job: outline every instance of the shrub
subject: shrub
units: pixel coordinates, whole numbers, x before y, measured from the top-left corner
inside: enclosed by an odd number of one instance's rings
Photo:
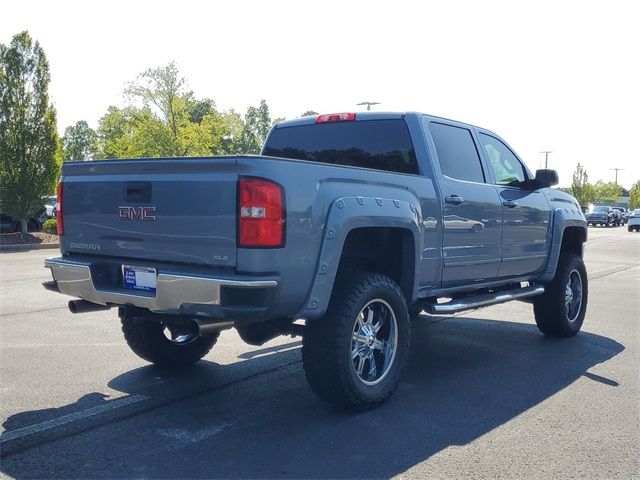
[[[46,233],[53,234],[57,234],[57,221],[55,218],[46,219],[43,225],[43,231]]]

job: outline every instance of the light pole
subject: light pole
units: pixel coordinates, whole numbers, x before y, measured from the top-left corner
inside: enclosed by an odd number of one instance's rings
[[[366,102],[361,102],[357,104],[358,106],[365,105],[367,106],[367,111],[370,111],[370,107],[373,105],[378,105],[381,103],[377,102],[372,102],[364,101]]]
[[[616,186],[618,184],[617,180],[618,176],[618,171],[623,170],[625,169],[619,168],[611,168],[608,170],[614,170],[615,172],[615,182]]]
[[[542,151],[539,153],[544,153],[545,155],[545,169],[547,169],[548,165],[548,156],[550,153],[554,153],[551,151]]]

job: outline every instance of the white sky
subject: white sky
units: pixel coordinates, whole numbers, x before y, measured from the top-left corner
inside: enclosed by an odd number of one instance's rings
[[[608,1],[398,1],[189,1],[31,1],[4,0],[0,9],[0,42],[7,44],[15,33],[27,29],[46,51],[51,71],[50,95],[57,109],[59,130],[84,118],[94,129],[109,105],[124,106],[123,87],[143,70],[175,61],[197,96],[214,98],[219,108],[234,108],[240,112],[266,98],[273,116],[292,118],[311,108],[322,113],[360,110],[355,104],[365,100],[382,102],[375,110],[396,111],[414,110],[471,123],[493,130],[507,140],[533,170],[540,166],[541,150],[552,150],[548,166],[559,170],[561,185],[569,185],[576,162],[585,164],[591,181],[614,179],[613,167],[623,168],[617,180],[627,188],[640,177],[640,155],[637,145],[640,105],[640,31],[636,2]]]

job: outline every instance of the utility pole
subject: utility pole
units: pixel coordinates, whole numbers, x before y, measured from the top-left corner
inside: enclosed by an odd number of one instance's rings
[[[615,172],[615,184],[618,185],[618,180],[617,182],[618,175],[618,171],[623,170],[625,170],[622,168],[611,168],[608,170],[614,170]]]
[[[550,153],[554,153],[551,151],[541,151],[540,153],[546,154],[545,155],[545,169],[549,168],[548,167],[548,156]]]
[[[357,104],[358,106],[365,105],[367,106],[367,111],[370,111],[370,107],[373,105],[378,105],[381,103],[377,102],[372,102],[364,101],[366,102],[361,102]]]

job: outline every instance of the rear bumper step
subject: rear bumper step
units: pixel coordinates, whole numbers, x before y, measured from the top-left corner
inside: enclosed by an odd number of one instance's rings
[[[121,289],[102,289],[96,288],[92,276],[90,263],[74,261],[63,258],[47,259],[44,266],[50,268],[57,291],[63,294],[84,299],[89,302],[100,305],[118,305],[123,306],[130,305],[156,312],[169,312],[178,313],[182,305],[206,305],[219,306],[221,299],[221,287],[236,287],[244,289],[269,289],[277,287],[278,282],[274,280],[253,280],[201,277],[189,275],[158,273],[157,278],[155,295],[125,291]],[[53,285],[48,284],[44,287],[53,290]]]
[[[523,299],[543,294],[545,290],[544,286],[540,285],[533,285],[531,286],[503,291],[456,299],[446,303],[425,303],[424,310],[430,314],[452,314],[462,311],[474,309],[515,300]]]

